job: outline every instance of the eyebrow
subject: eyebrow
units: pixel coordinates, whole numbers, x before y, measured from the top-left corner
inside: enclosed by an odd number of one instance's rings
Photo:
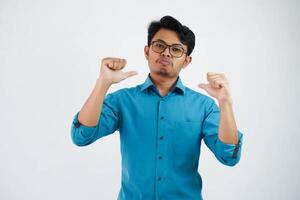
[[[179,43],[174,43],[170,45],[177,45],[183,47],[183,44]],[[156,40],[159,41],[160,41],[166,44],[168,43],[163,40],[159,39]]]

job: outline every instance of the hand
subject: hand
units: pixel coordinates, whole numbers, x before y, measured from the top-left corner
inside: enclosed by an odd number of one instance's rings
[[[225,74],[221,73],[208,72],[207,75],[207,79],[209,83],[207,84],[202,83],[198,85],[198,87],[203,89],[210,95],[215,98],[220,102],[218,103],[228,102],[232,102],[229,90],[229,85],[228,81],[225,76]]]
[[[130,71],[126,72],[120,71],[125,67],[126,63],[126,60],[124,59],[109,57],[102,59],[100,71],[99,78],[102,78],[106,83],[111,84],[117,83],[125,79],[134,75],[138,75],[136,71]]]

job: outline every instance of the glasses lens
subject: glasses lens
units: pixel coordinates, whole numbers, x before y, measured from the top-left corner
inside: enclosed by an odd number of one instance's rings
[[[184,51],[181,47],[176,46],[172,46],[174,47],[171,47],[171,54],[175,57],[181,57]]]
[[[167,46],[163,43],[158,41],[154,42],[153,43],[153,50],[158,53],[160,53],[164,51],[166,47]]]
[[[162,53],[168,46],[168,45],[162,42],[158,41],[154,41],[152,44],[152,50],[158,53]],[[184,51],[184,49],[180,46],[177,45],[173,46],[169,46],[170,48],[170,54],[175,57],[181,57],[183,55]]]

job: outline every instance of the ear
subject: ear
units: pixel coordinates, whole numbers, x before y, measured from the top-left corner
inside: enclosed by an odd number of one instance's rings
[[[146,45],[144,48],[144,52],[146,60],[148,60],[149,56],[149,46]]]
[[[190,64],[192,60],[192,57],[190,56],[186,56],[185,60],[184,60],[182,68],[184,68]]]

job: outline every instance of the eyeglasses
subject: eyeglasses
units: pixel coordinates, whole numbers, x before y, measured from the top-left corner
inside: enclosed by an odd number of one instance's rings
[[[159,41],[152,41],[151,43],[153,52],[160,53],[164,52],[167,47],[169,48],[169,51],[172,56],[178,58],[182,56],[186,52],[182,46],[177,44],[169,45],[162,41],[158,40]]]

